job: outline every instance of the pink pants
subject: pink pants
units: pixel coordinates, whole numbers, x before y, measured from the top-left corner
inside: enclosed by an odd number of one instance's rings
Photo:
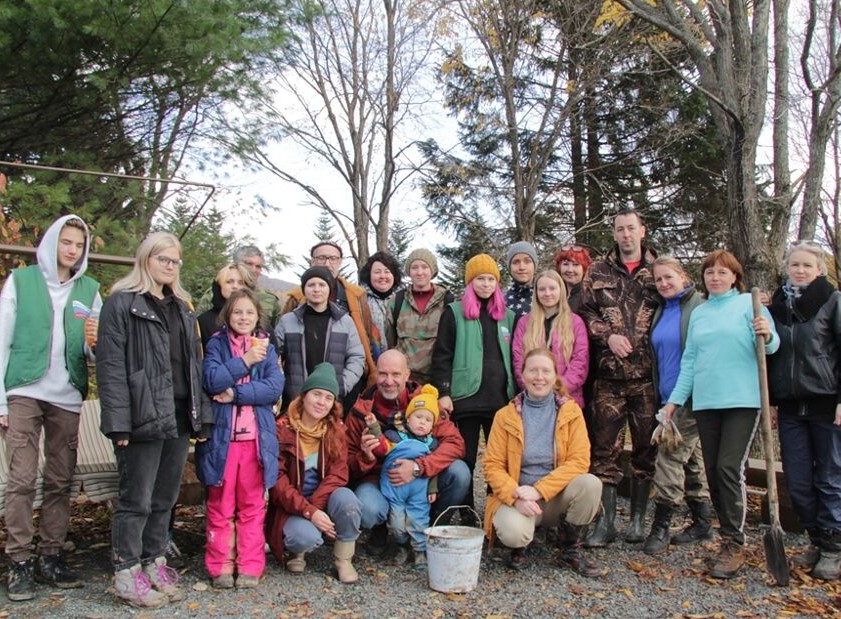
[[[233,574],[235,566],[239,575],[262,576],[265,566],[265,537],[264,530],[265,506],[262,468],[258,460],[257,445],[255,441],[234,441],[230,443],[221,487],[208,487],[205,561],[207,572],[212,579],[222,574]]]

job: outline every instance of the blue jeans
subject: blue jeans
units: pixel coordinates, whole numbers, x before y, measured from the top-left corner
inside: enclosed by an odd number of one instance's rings
[[[471,474],[466,463],[461,460],[455,460],[443,471],[438,476],[438,497],[431,509],[433,522],[435,517],[450,506],[463,504],[471,481]],[[381,492],[378,483],[368,482],[363,482],[356,487],[355,492],[362,505],[362,511],[361,528],[370,529],[386,522],[389,512],[389,506],[388,502]]]
[[[335,524],[337,541],[355,541],[359,535],[362,506],[359,500],[349,488],[337,488],[330,496],[326,512]],[[300,516],[290,516],[286,522],[283,530],[285,547],[289,552],[297,554],[310,552],[323,544],[322,534],[312,522]]]
[[[793,506],[803,527],[811,531],[818,529],[824,531],[841,532],[841,426],[835,426],[830,418],[800,417],[792,415],[779,414],[778,423],[783,468]]]

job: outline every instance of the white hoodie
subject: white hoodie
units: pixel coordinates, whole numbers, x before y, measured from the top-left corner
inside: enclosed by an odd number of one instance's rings
[[[46,282],[52,303],[53,317],[50,358],[50,364],[45,374],[39,381],[17,387],[7,393],[3,379],[8,365],[17,312],[17,298],[13,276],[8,277],[0,293],[0,416],[8,415],[8,396],[21,396],[43,401],[63,409],[77,413],[81,410],[82,399],[81,394],[71,383],[65,357],[65,343],[64,312],[74,281],[86,272],[91,240],[87,227],[81,219],[74,215],[67,215],[56,220],[47,230],[36,252],[38,266]],[[72,218],[85,225],[85,250],[71,271],[71,277],[63,283],[59,282],[58,274],[57,251],[59,235],[66,222]],[[98,312],[102,304],[101,296],[97,292],[92,309]]]

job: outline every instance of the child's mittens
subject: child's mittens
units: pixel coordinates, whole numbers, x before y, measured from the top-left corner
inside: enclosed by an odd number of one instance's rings
[[[373,413],[368,413],[365,417],[366,426],[369,434],[377,438],[379,438],[382,434],[381,430],[380,425]]]

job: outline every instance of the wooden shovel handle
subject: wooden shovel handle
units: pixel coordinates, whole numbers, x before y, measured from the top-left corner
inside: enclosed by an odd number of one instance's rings
[[[772,525],[779,523],[779,513],[776,471],[776,463],[774,455],[773,434],[771,423],[769,394],[766,364],[765,342],[763,337],[755,336],[755,346],[759,378],[761,413],[761,427],[766,467],[767,493],[770,519]],[[760,288],[752,287],[751,292],[754,319],[761,316]]]

